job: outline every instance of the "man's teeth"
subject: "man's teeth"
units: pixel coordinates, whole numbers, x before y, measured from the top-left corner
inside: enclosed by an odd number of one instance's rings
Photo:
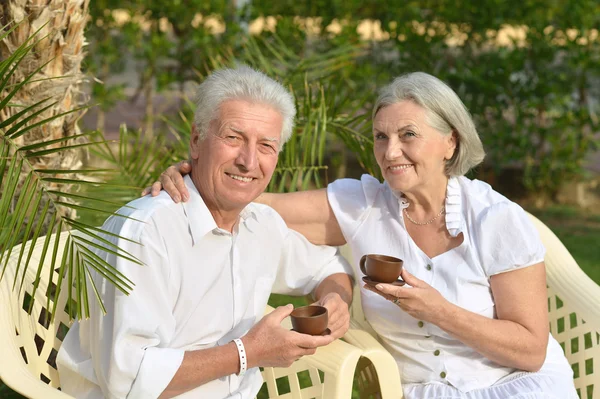
[[[393,166],[389,168],[392,170],[394,170],[407,169],[413,166],[414,165],[401,165],[397,166]]]
[[[236,180],[242,181],[245,182],[249,182],[253,180],[253,178],[251,177],[244,177],[231,174],[229,174],[230,177]]]

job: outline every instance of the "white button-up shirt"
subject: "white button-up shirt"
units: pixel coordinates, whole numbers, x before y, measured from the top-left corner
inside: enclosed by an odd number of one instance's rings
[[[464,240],[461,245],[433,258],[428,257],[414,242],[406,230],[402,210],[408,206],[401,193],[394,193],[386,183],[382,184],[372,176],[364,175],[361,180],[347,179],[338,180],[328,186],[328,199],[343,233],[352,250],[356,276],[363,276],[357,262],[363,255],[371,253],[390,255],[403,259],[405,269],[438,290],[448,301],[470,311],[491,318],[495,318],[495,306],[490,286],[490,276],[543,262],[545,251],[537,232],[522,209],[495,191],[487,184],[476,180],[472,181],[464,177],[452,178],[448,182],[446,204],[446,227],[453,237],[463,232]],[[450,384],[464,392],[487,387],[516,370],[496,364],[434,325],[415,319],[396,305],[363,288],[360,293],[365,317],[380,337],[384,345],[396,359],[403,383],[435,383]],[[570,376],[571,370],[557,342],[550,336],[546,361],[541,371],[553,369]]]
[[[147,196],[132,202],[118,212],[130,218],[110,217],[103,227],[125,239],[105,236],[122,250],[144,262],[142,266],[105,251],[98,251],[99,255],[134,282],[135,286],[128,297],[98,276],[94,276],[108,313],[104,315],[94,302],[89,320],[76,322],[67,335],[59,353],[57,361],[62,388],[66,392],[79,398],[157,398],[167,386],[180,366],[185,352],[223,345],[246,334],[263,314],[271,292],[293,295],[310,294],[324,278],[335,273],[351,273],[351,269],[337,253],[335,248],[311,245],[303,236],[289,229],[275,211],[264,205],[250,204],[242,212],[232,234],[218,227],[188,175],[185,179],[191,197],[187,203],[175,204],[165,192],[154,198]],[[249,370],[242,379],[234,374],[210,382],[181,395],[182,398],[250,398],[255,396],[263,382],[258,367]],[[140,245],[127,240],[139,241]]]

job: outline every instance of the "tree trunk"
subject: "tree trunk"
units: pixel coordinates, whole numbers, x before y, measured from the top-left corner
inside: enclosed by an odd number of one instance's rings
[[[32,123],[76,108],[87,102],[81,87],[83,79],[81,72],[81,63],[83,59],[84,29],[88,19],[88,0],[2,0],[0,4],[0,25],[12,27],[17,22],[18,27],[0,43],[0,58],[4,59],[38,30],[42,28],[32,43],[39,41],[29,54],[20,64],[12,78],[10,85],[19,83],[27,76],[46,63],[48,63],[32,78],[32,82],[23,87],[10,103],[29,106],[45,98],[52,98],[48,103],[57,103],[36,118]],[[24,145],[43,140],[48,141],[78,134],[79,130],[77,122],[84,112],[76,112],[58,118],[33,130],[19,138]],[[76,169],[81,165],[83,153],[77,151],[56,153],[33,160],[33,167],[37,169]],[[5,107],[0,113],[0,120],[4,120],[23,109],[18,107]],[[4,98],[7,92],[2,92],[0,98]]]

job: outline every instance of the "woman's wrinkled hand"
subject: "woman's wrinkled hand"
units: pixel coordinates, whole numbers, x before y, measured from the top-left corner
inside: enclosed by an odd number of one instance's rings
[[[348,305],[340,296],[338,293],[329,293],[313,304],[315,305],[319,305],[327,308],[328,314],[328,327],[331,331],[332,338],[341,338],[347,331],[349,327],[350,317]]]
[[[390,284],[380,283],[373,287],[365,284],[365,288],[391,301],[415,318],[421,320],[435,324],[450,303],[433,287],[409,273],[406,269],[402,269],[401,278],[406,282],[408,286],[397,286]]]
[[[144,189],[141,194],[142,197],[150,193],[153,197],[158,195],[161,190],[165,190],[171,197],[175,203],[179,203],[182,199],[185,203],[189,198],[189,193],[184,181],[183,176],[191,172],[191,163],[186,160],[171,166],[161,174],[159,180],[152,184],[152,186]]]

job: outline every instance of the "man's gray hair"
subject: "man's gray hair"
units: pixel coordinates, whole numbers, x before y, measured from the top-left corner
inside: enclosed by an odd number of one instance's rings
[[[381,89],[380,94],[376,101],[372,114],[373,119],[381,108],[407,100],[412,101],[426,110],[426,120],[429,126],[446,135],[456,132],[457,138],[457,147],[451,159],[446,161],[445,173],[449,176],[461,176],[482,162],[485,156],[484,149],[474,123],[466,107],[455,92],[447,85],[438,78],[423,72],[414,72],[397,77],[393,82]]]
[[[293,131],[296,109],[293,96],[282,85],[266,75],[247,66],[242,65],[234,68],[227,68],[214,71],[198,86],[196,101],[196,108],[194,118],[194,122],[199,133],[201,140],[205,138],[211,121],[217,117],[219,108],[222,103],[229,100],[246,100],[252,103],[260,103],[274,108],[283,118],[283,125],[281,135],[281,147],[290,137]]]

